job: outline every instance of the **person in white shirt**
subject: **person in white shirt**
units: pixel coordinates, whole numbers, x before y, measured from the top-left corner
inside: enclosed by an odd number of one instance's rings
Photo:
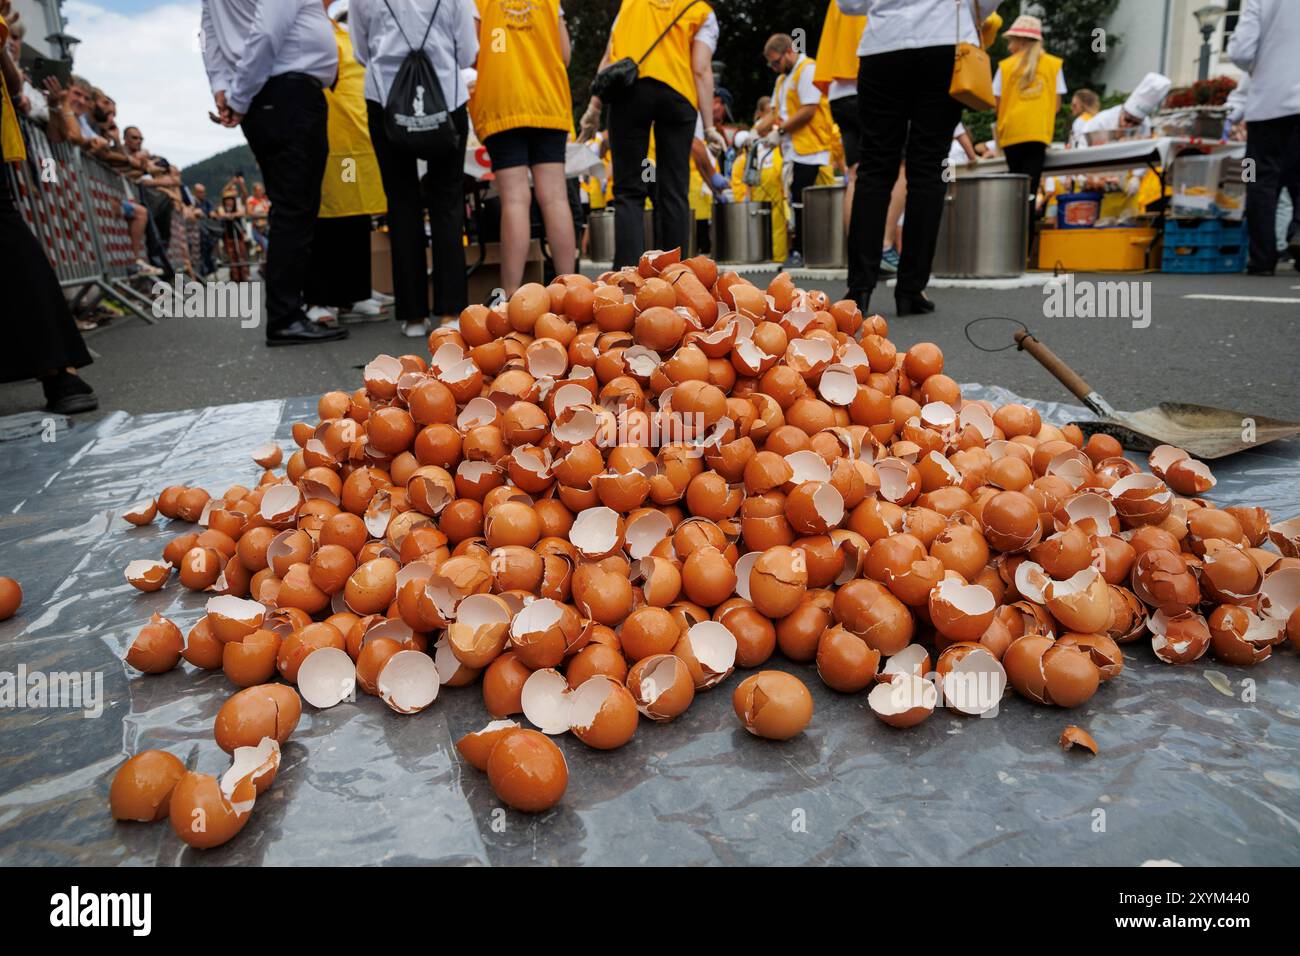
[[[1168,77],[1153,72],[1145,75],[1123,104],[1100,111],[1090,120],[1083,124],[1081,131],[1088,139],[1088,145],[1097,145],[1092,134],[1097,133],[1108,133],[1120,130],[1136,130],[1137,136],[1149,136],[1151,131],[1149,117],[1158,110],[1172,87],[1172,82]]]
[[[1300,198],[1300,3],[1290,0],[1246,0],[1228,47],[1228,57],[1251,77],[1245,111],[1247,130],[1247,158],[1254,160],[1256,177],[1247,184],[1247,218],[1250,240],[1248,271],[1252,274],[1273,274],[1278,260],[1274,225],[1279,196],[1284,187],[1294,201]],[[1300,217],[1294,213],[1287,237],[1295,248],[1300,245]]]
[[[895,297],[898,316],[934,311],[935,305],[924,295],[936,246],[946,186],[942,176],[954,129],[961,117],[961,105],[949,95],[957,41],[980,45],[980,24],[996,11],[999,0],[836,0],[844,14],[868,16],[859,47],[858,101],[862,119],[863,141],[849,231],[849,272],[847,297],[856,300],[865,313],[878,280],[887,211],[901,161],[905,162],[908,190],[905,211],[907,239],[900,257]]]
[[[771,111],[753,127],[757,135],[770,137],[773,145],[780,145],[784,160],[790,164],[791,173],[789,195],[794,216],[789,255],[783,264],[783,268],[801,268],[803,264],[803,191],[815,184],[821,168],[830,164],[831,115],[826,97],[814,83],[815,61],[797,51],[790,35],[779,33],[769,38],[764,49],[764,56],[770,69],[779,74],[772,95]]]
[[[466,106],[471,92],[462,70],[474,66],[479,48],[474,0],[352,0],[349,10],[349,28],[357,61],[367,68],[365,92],[371,137],[387,197],[396,315],[407,337],[425,336],[430,310],[426,252],[432,248],[433,288],[432,311],[436,324],[458,317],[469,303],[463,239],[464,225],[463,173],[469,124]],[[403,62],[413,50],[422,50],[433,67],[460,143],[458,148],[422,157],[390,139],[385,120],[385,104]],[[421,159],[429,165],[422,184],[417,164]],[[430,233],[426,238],[424,217],[427,205]]]
[[[203,0],[201,15],[204,61],[217,110],[212,119],[228,127],[241,127],[259,165],[272,205],[269,219],[271,239],[264,266],[268,345],[306,344],[348,337],[346,329],[329,329],[311,322],[305,313],[303,297],[328,153],[327,106],[323,90],[335,82],[339,57],[331,26],[320,0]]]

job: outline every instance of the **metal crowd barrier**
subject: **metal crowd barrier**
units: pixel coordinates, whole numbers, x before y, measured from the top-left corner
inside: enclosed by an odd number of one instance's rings
[[[19,121],[29,154],[27,163],[6,165],[18,210],[43,247],[63,288],[79,290],[73,307],[94,287],[118,300],[136,316],[153,325],[152,300],[130,284],[130,268],[135,258],[122,205],[127,198],[138,202],[126,179],[113,169],[69,143],[51,143],[41,126],[20,115]],[[178,265],[190,258],[186,253],[186,228],[180,215],[173,218],[169,256]]]

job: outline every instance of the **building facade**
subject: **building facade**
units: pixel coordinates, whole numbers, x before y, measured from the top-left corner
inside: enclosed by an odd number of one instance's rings
[[[63,55],[58,44],[46,38],[52,35],[62,33],[64,29],[64,20],[60,7],[60,0],[11,0],[11,4],[19,19],[26,27],[26,35],[24,39],[25,57],[38,54],[50,58],[58,58]]]
[[[1104,28],[1122,38],[1109,52],[1100,76],[1109,92],[1131,91],[1146,72],[1155,71],[1171,77],[1176,87],[1188,86],[1198,79],[1202,37],[1195,13],[1198,8],[1211,4],[1223,7],[1225,11],[1210,39],[1210,77],[1225,75],[1238,79],[1242,74],[1226,56],[1227,45],[1245,0],[1120,0]]]

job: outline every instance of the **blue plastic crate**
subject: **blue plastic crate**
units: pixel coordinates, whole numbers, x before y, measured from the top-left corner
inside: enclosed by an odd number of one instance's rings
[[[1215,219],[1170,219],[1165,222],[1165,246],[1213,246],[1244,245],[1247,241],[1246,225],[1244,220],[1234,221]]]
[[[1229,253],[1223,253],[1214,249],[1187,255],[1180,255],[1167,251],[1163,254],[1162,271],[1169,273],[1194,273],[1201,274],[1224,273],[1240,273],[1246,268],[1247,254],[1245,249]]]

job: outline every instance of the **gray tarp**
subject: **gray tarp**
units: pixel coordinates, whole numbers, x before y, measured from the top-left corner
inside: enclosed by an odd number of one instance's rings
[[[569,789],[559,807],[537,818],[502,812],[484,776],[460,761],[453,741],[488,721],[477,686],[443,692],[429,711],[401,717],[370,696],[321,713],[306,705],[272,790],[260,798],[245,831],[224,848],[203,852],[187,849],[166,824],[116,824],[107,811],[108,782],[125,757],[150,747],[171,750],[194,769],[219,775],[229,764],[210,733],[216,711],[233,689],[224,676],[183,665],[163,676],[140,676],[121,659],[147,616],[157,610],[187,630],[203,613],[204,598],[172,583],[146,596],[123,581],[128,560],[157,557],[167,539],[189,528],[163,521],[139,530],[120,520],[122,509],[172,483],[202,485],[215,493],[257,477],[247,452],[271,437],[291,448],[290,423],[313,415],[314,399],[133,416],[118,414],[47,444],[36,438],[0,445],[0,572],[20,579],[27,597],[19,617],[0,625],[0,673],[84,671],[103,676],[104,711],[97,719],[70,710],[0,709],[0,864],[189,864],[552,863],[689,865],[715,863],[1038,864],[1279,864],[1300,862],[1300,659],[1288,646],[1254,669],[1234,669],[1207,658],[1182,668],[1158,663],[1144,641],[1127,647],[1125,671],[1076,712],[1044,708],[1010,696],[996,719],[961,719],[942,711],[912,731],[893,731],[868,713],[864,695],[842,696],[825,689],[810,665],[769,664],[798,673],[813,692],[817,711],[808,730],[785,744],[759,740],[741,729],[730,704],[737,677],[700,696],[684,716],[664,726],[643,721],[632,743],[615,752],[594,752],[572,737],[558,739],[571,767]],[[1288,442],[1215,463],[1217,503],[1264,504],[1278,519],[1300,511],[1300,442]],[[1056,737],[1071,722],[1089,729],[1102,749],[1099,757],[1059,750]],[[1085,414],[1071,406],[1036,403],[1047,420],[1062,422]],[[967,386],[966,395],[1013,401],[1007,392]],[[1211,671],[1226,676],[1229,697],[1206,678]]]

